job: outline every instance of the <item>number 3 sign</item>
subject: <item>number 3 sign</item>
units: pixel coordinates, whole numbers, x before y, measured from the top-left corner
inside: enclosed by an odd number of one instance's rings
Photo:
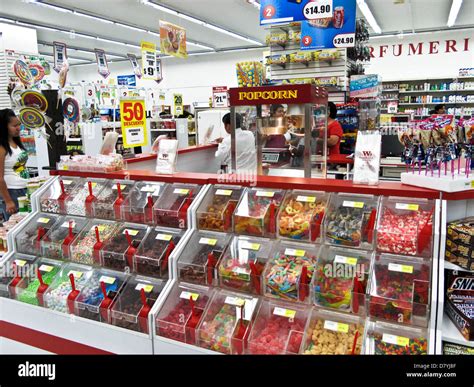
[[[122,131],[124,148],[143,146],[147,144],[146,118],[145,113],[145,104],[144,100],[132,99],[120,99],[120,111]]]

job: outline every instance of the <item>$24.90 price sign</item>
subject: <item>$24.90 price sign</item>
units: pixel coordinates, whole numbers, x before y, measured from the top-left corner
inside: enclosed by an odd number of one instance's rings
[[[311,20],[326,18],[330,18],[333,17],[333,0],[315,0],[308,3],[303,9],[303,13],[306,19]]]
[[[120,99],[120,113],[124,148],[143,146],[147,144],[146,119],[145,100],[131,99]]]

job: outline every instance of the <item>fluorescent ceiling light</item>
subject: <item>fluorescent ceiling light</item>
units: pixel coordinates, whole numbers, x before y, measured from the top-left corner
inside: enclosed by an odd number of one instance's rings
[[[66,8],[61,7],[40,2],[36,1],[34,1],[29,3],[40,6],[44,8],[52,9],[60,12],[69,13],[73,13],[73,11]]]
[[[365,18],[375,32],[379,34],[382,32],[370,9],[366,3],[365,0],[357,0],[357,4],[360,10],[363,14]]]
[[[261,8],[261,4],[258,1],[254,0],[247,0],[247,2],[259,9]]]
[[[453,0],[447,24],[448,27],[452,27],[455,23],[457,17],[461,7],[463,0]]]
[[[72,12],[76,15],[94,20],[109,24],[114,24],[114,22],[107,19],[102,18],[95,16],[86,14],[81,12],[76,11]]]

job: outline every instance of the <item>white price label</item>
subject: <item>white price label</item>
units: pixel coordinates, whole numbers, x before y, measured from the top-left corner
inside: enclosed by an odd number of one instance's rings
[[[235,267],[232,271],[237,274],[241,274],[245,276],[249,276],[250,274],[250,270],[240,267]]]
[[[38,219],[37,222],[37,223],[46,224],[47,224],[51,221],[49,220],[51,219],[42,217]]]
[[[73,219],[72,221],[67,221],[62,224],[61,227],[65,228],[69,228],[70,223],[71,225],[72,226],[70,227],[75,228],[76,224],[76,223]]]
[[[409,265],[404,265],[392,263],[389,263],[388,267],[389,271],[394,271],[404,273],[413,274],[413,266]]]
[[[185,195],[189,193],[189,189],[176,189],[172,192],[174,192],[174,194]]]
[[[165,241],[170,241],[172,239],[172,235],[168,234],[157,234],[156,238],[154,239],[158,240]]]
[[[347,201],[343,201],[343,207],[359,208],[363,208],[364,206],[364,202]]]
[[[419,210],[419,205],[417,204],[400,203],[396,203],[396,209],[404,210],[417,211]]]
[[[345,34],[340,34],[336,35],[333,39],[333,43],[334,47],[338,48],[342,48],[353,47],[355,44],[355,34],[353,33],[349,33]]]
[[[139,291],[141,291],[143,289],[145,293],[150,293],[153,289],[153,285],[138,283],[135,289]]]
[[[75,277],[73,278],[79,279],[83,276],[83,272],[78,271],[74,271],[73,270],[69,271],[67,275],[69,277],[71,274]]]
[[[311,20],[327,18],[332,18],[333,14],[333,0],[314,0],[307,3],[303,10],[303,14],[307,20]]]
[[[143,192],[153,193],[159,188],[155,186],[153,186],[148,185],[143,187],[142,187],[140,191]]]
[[[180,297],[182,299],[184,299],[189,300],[192,296],[192,300],[195,301],[199,298],[199,294],[186,291],[182,291],[184,292],[181,292]]]
[[[131,147],[135,145],[142,145],[145,141],[145,131],[144,127],[127,127],[121,130],[125,130],[125,133],[127,140],[128,145]]]
[[[337,263],[341,263],[351,265],[356,265],[357,263],[357,258],[349,257],[344,256],[336,255],[334,259],[334,262]]]
[[[63,180],[63,185],[70,185],[74,182],[72,180]]]
[[[48,273],[52,271],[54,268],[55,267],[48,265],[44,265],[44,264],[40,266],[39,269],[40,272],[44,272]]]
[[[216,195],[221,196],[231,196],[233,192],[232,190],[227,190],[219,189],[216,191]]]
[[[22,267],[26,265],[27,261],[23,260],[20,260],[18,259],[14,261],[17,267]]]
[[[203,244],[213,246],[215,246],[217,242],[217,239],[204,238],[200,238],[199,243],[199,244]]]
[[[348,324],[340,323],[328,320],[327,319],[324,323],[324,329],[335,331],[337,332],[348,333],[349,329],[349,325]]]
[[[297,311],[288,309],[277,307],[276,306],[272,314],[276,315],[289,318],[294,319],[296,315],[296,312]]]
[[[125,190],[127,186],[123,184],[120,184],[120,188],[123,192],[124,188]],[[117,190],[118,188],[118,184],[114,184],[112,187],[112,190]]]
[[[140,230],[129,229],[125,229],[123,232],[124,235],[125,233],[126,235],[127,231],[130,236],[134,236],[138,235],[139,231]]]
[[[242,306],[245,304],[245,300],[237,297],[227,296],[225,300],[225,303],[230,305],[237,306]]]
[[[304,250],[301,250],[286,248],[284,254],[288,256],[304,257],[306,253]]]
[[[384,333],[382,337],[382,341],[386,343],[395,345],[400,346],[405,346],[409,345],[409,338],[405,337],[388,334]]]
[[[296,201],[300,202],[315,203],[316,199],[316,197],[312,196],[297,196]]]
[[[271,191],[257,191],[256,194],[257,197],[267,197],[271,198],[275,196],[274,195],[275,193]]]
[[[99,280],[99,282],[104,282],[105,284],[112,285],[116,282],[116,278],[112,277],[105,276],[101,276]]]
[[[260,249],[261,245],[257,243],[252,243],[245,241],[240,244],[240,248],[248,250],[252,250],[257,251]]]

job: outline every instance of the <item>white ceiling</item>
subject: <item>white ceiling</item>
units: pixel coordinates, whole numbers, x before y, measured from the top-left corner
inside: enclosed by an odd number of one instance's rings
[[[125,45],[127,43],[138,47],[142,40],[154,42],[159,48],[159,37],[150,33],[137,31],[118,25],[32,4],[32,0],[0,0],[0,17],[66,30],[64,33],[37,28],[39,42],[50,44],[56,40],[65,42],[68,46],[92,51],[96,48],[104,49],[109,56],[109,60],[119,60],[114,55],[125,57],[127,53],[141,54],[139,48]],[[157,32],[159,31],[159,20],[164,20],[186,28],[188,40],[209,46],[216,50],[236,49],[257,46],[243,39],[225,34],[143,4],[141,0],[46,0],[42,2],[54,5]],[[259,26],[259,10],[245,0],[153,0],[156,4],[160,4],[249,38],[264,43],[266,33],[265,29]],[[452,0],[401,0],[402,4],[395,4],[395,0],[366,0],[384,34],[432,29],[445,29]],[[474,27],[474,0],[464,0],[454,28]],[[94,53],[89,53],[69,51],[69,56],[91,61],[96,59]],[[117,43],[106,42],[91,38],[77,36],[81,33],[117,41]],[[188,53],[205,51],[205,49],[188,44]],[[40,46],[40,53],[52,53],[51,46]],[[364,16],[358,10],[358,17]]]

